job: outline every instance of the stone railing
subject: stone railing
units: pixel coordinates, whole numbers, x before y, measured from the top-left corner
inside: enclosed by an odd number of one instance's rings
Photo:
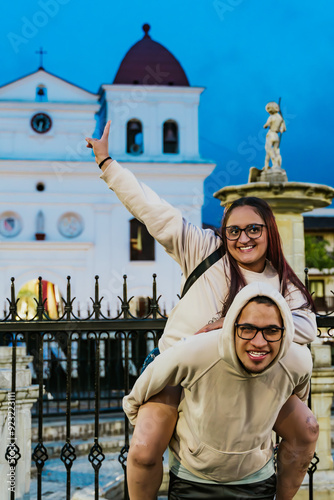
[[[0,350],[0,420],[1,424],[0,431],[0,498],[4,500],[10,498],[10,491],[14,492],[16,500],[29,500],[31,461],[31,407],[38,397],[38,386],[31,383],[31,372],[27,365],[32,361],[32,356],[27,356],[25,347],[21,346],[16,348],[16,392],[12,394],[12,347],[2,346]],[[8,460],[5,458],[8,453]],[[19,456],[17,450],[19,448]]]

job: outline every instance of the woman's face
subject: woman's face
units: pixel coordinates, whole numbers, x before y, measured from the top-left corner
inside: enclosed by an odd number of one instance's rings
[[[238,239],[233,241],[226,239],[228,251],[238,264],[243,268],[256,272],[261,272],[264,270],[268,243],[268,238],[267,227],[262,227],[262,235],[256,239],[249,238],[243,230]],[[250,206],[242,206],[234,209],[231,213],[227,221],[227,226],[237,226],[241,229],[245,229],[248,225],[257,224],[264,224],[264,221],[260,215]]]

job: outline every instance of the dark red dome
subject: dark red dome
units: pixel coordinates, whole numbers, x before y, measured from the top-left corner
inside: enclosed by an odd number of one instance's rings
[[[182,67],[176,58],[164,47],[160,44],[152,40],[148,33],[150,26],[144,23],[143,28],[145,34],[142,40],[133,45],[127,53],[121,63],[113,83],[118,84],[160,85],[190,86],[188,80]]]

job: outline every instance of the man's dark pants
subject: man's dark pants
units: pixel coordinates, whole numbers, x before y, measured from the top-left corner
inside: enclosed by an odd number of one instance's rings
[[[175,500],[248,500],[252,499],[261,500],[273,500],[276,492],[276,476],[272,475],[269,479],[251,484],[237,485],[222,485],[208,484],[189,481],[179,478],[170,471],[170,482],[168,494],[168,500]]]

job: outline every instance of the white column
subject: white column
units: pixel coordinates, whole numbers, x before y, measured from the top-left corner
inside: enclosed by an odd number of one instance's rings
[[[28,500],[30,487],[31,453],[31,408],[38,396],[38,385],[31,385],[31,372],[27,366],[32,360],[32,356],[27,356],[25,347],[17,347],[16,376],[16,396],[15,405],[8,404],[8,400],[12,401],[11,396],[12,356],[13,347],[0,347],[0,421],[1,425],[0,430],[0,496],[1,500],[6,500],[10,498],[10,491],[11,483],[9,482],[14,476],[9,474],[11,474],[10,465],[5,458],[7,447],[10,443],[9,426],[12,423],[11,419],[15,413],[15,429],[16,441],[21,457],[18,461],[15,469],[15,496],[16,500]]]
[[[331,364],[331,346],[322,344],[318,338],[312,345],[312,353],[314,357],[314,367],[312,377],[312,409],[318,421],[320,430],[319,437],[317,444],[317,451],[320,461],[317,467],[319,471],[333,471],[334,467],[331,452],[331,409],[334,393],[334,368]]]
[[[274,213],[282,241],[284,254],[288,262],[303,283],[305,279],[305,275],[304,271],[305,267],[305,257],[304,234],[303,217],[301,214],[293,213]]]

